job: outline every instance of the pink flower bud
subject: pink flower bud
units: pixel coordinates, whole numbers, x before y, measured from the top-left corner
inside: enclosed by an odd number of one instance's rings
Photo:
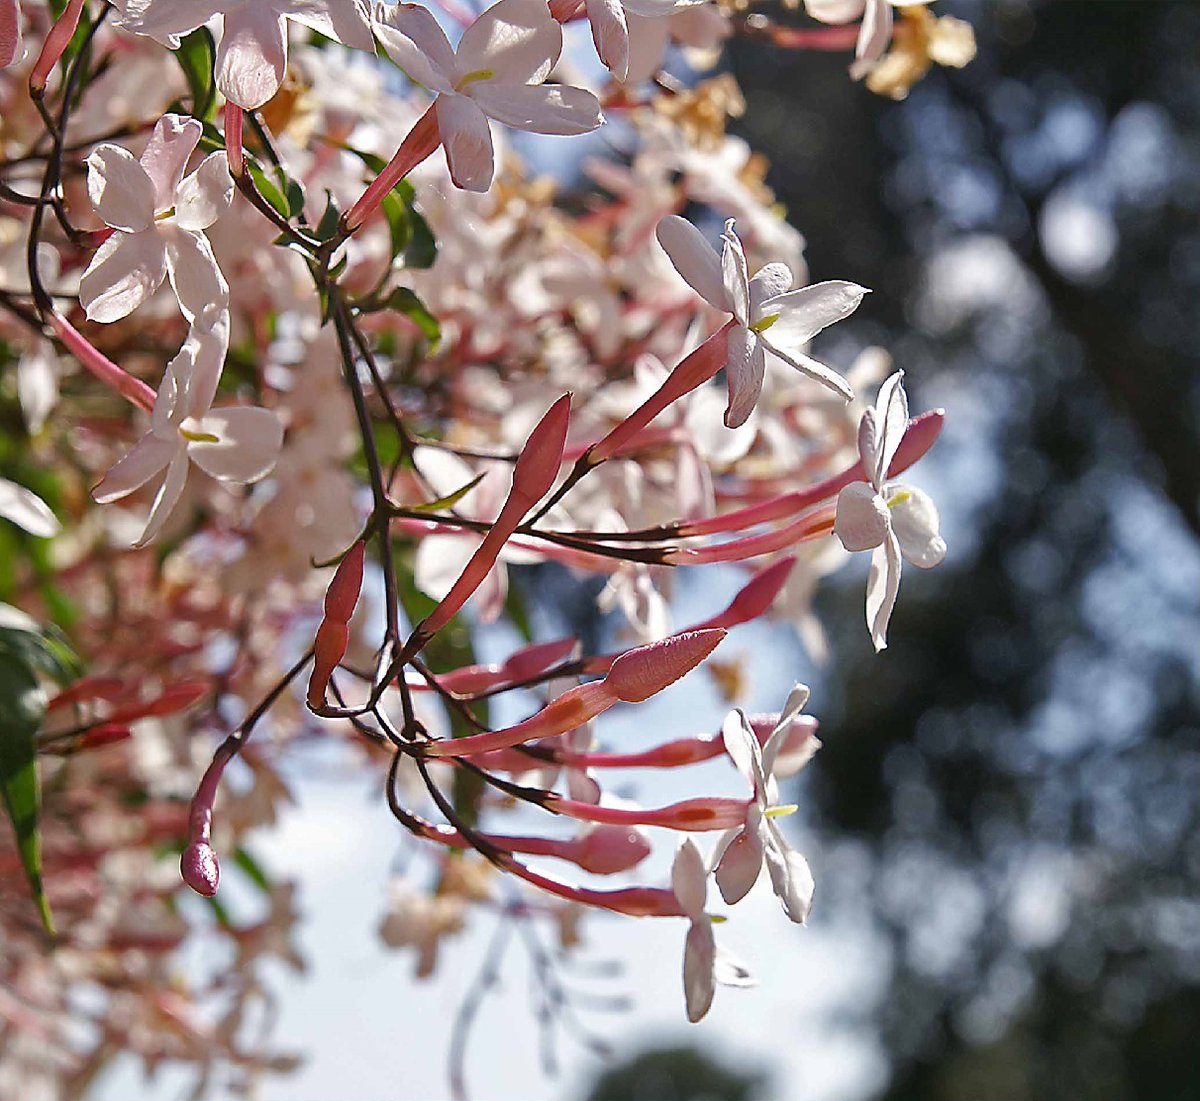
[[[368,187],[343,218],[344,232],[353,233],[378,210],[384,198],[409,172],[433,153],[441,143],[441,136],[437,121],[436,98],[405,138],[391,160]]]
[[[185,883],[196,892],[205,897],[213,897],[217,892],[220,876],[217,855],[212,846],[205,841],[191,843],[184,851],[180,861],[181,875]]]
[[[623,702],[641,702],[661,691],[689,672],[709,656],[726,635],[724,629],[708,629],[681,633],[622,654],[614,663],[604,682],[607,689]]]
[[[729,829],[745,825],[747,801],[721,797],[698,797],[659,808],[622,808],[589,804],[553,796],[546,803],[547,808],[577,820],[616,825],[655,826],[688,832],[700,832]]]
[[[797,559],[789,556],[781,559],[758,571],[739,592],[723,612],[695,626],[694,630],[709,628],[728,628],[748,622],[764,614],[770,607],[786,583]]]
[[[93,749],[116,743],[130,737],[132,732],[127,724],[116,722],[105,722],[90,729],[83,734],[79,744],[81,749]]]
[[[64,10],[47,35],[41,52],[30,74],[29,87],[31,95],[36,99],[43,95],[50,73],[62,56],[75,32],[85,0],[69,0]]]
[[[570,843],[571,859],[584,870],[599,875],[609,875],[626,871],[637,865],[649,855],[652,847],[647,837],[635,827],[619,825],[600,825]]]
[[[522,449],[514,467],[511,498],[525,501],[524,512],[536,504],[551,488],[560,468],[570,418],[571,396],[568,392],[559,398],[544,415],[531,433]]]
[[[326,619],[336,623],[347,624],[353,615],[362,588],[365,548],[365,542],[360,540],[348,551],[339,564],[331,581],[324,600],[324,611]]]

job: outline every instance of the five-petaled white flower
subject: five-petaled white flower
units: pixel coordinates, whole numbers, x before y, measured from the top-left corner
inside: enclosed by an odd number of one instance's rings
[[[228,100],[247,110],[257,109],[276,95],[287,69],[287,22],[290,18],[352,48],[374,53],[374,43],[367,0],[125,0],[120,25],[135,33],[149,36],[176,49],[182,37],[210,21],[217,47],[214,68],[217,88]]]
[[[228,309],[228,288],[203,230],[212,225],[231,203],[233,186],[224,154],[212,153],[186,178],[183,173],[203,131],[200,122],[168,113],[159,120],[140,160],[123,148],[109,143],[99,145],[87,159],[89,196],[99,216],[116,231],[98,250],[80,280],[79,297],[89,319],[106,323],[122,319],[147,300],[168,276],[184,316],[193,324],[207,329]]]
[[[873,550],[866,599],[867,622],[876,651],[886,648],[886,632],[898,592],[903,558],[921,568],[931,568],[943,560],[947,546],[940,535],[938,511],[929,496],[919,489],[887,481],[887,474],[908,425],[908,401],[902,385],[903,372],[897,372],[883,382],[875,407],[866,409],[859,426],[858,447],[868,482],[856,481],[842,489],[837,501],[835,531],[847,551]]]
[[[258,481],[273,468],[282,444],[283,427],[275,413],[261,408],[237,406],[211,410],[229,339],[228,314],[223,315],[209,330],[194,329],[166,370],[151,417],[150,431],[109,471],[92,493],[98,503],[107,503],[127,496],[165,469],[165,476],[153,503],[147,525],[137,545],[143,545],[156,537],[182,494],[191,460],[218,480],[242,484]]]
[[[718,256],[698,229],[679,216],[669,215],[658,222],[657,237],[677,271],[698,294],[717,309],[731,313],[738,324],[729,332],[727,374],[729,401],[724,421],[731,429],[744,423],[760,397],[768,357],[779,359],[830,388],[849,400],[853,391],[840,375],[802,350],[822,329],[852,314],[868,290],[847,281],[828,281],[791,291],[792,272],[783,262],[768,263],[750,279],[745,254],[731,218],[725,225],[722,254]]]
[[[494,156],[488,117],[517,129],[545,134],[574,135],[594,131],[602,121],[599,102],[593,94],[580,88],[545,83],[562,50],[562,31],[543,0],[500,0],[465,30],[455,51],[430,10],[417,4],[376,5],[376,31],[390,57],[415,81],[438,94],[435,107],[437,123],[452,179],[458,187],[479,192],[488,191],[494,174]]]
[[[672,868],[672,890],[690,923],[685,942],[683,976],[686,1010],[689,1021],[696,1023],[706,1015],[711,1005],[716,984],[742,987],[755,985],[755,981],[745,966],[716,944],[710,916],[705,912],[708,871],[705,861],[694,841],[686,837],[678,847]]]
[[[719,848],[722,852],[714,874],[722,896],[728,905],[740,901],[757,881],[765,858],[774,891],[792,922],[803,923],[810,912],[814,887],[812,875],[805,858],[791,847],[774,820],[780,813],[790,813],[795,807],[780,807],[774,763],[785,741],[790,737],[792,721],[808,700],[808,688],[798,684],[792,690],[780,720],[765,746],[761,746],[744,714],[739,710],[731,711],[724,722],[722,732],[725,749],[737,768],[753,787],[754,798],[748,803],[744,827],[726,834]]]

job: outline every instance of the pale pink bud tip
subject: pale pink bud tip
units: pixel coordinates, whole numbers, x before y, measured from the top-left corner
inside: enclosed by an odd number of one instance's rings
[[[547,493],[553,484],[559,470],[565,445],[570,415],[571,397],[569,393],[559,398],[550,408],[532,431],[515,464],[513,476],[513,493],[535,502]]]
[[[213,897],[217,891],[220,876],[218,859],[215,850],[206,842],[194,842],[185,849],[180,859],[180,869],[183,880],[194,891],[204,897]]]
[[[616,659],[604,683],[607,689],[623,702],[641,702],[661,691],[699,665],[723,640],[727,632],[718,628],[685,632],[627,652]]]
[[[646,858],[651,853],[651,844],[645,835],[634,827],[612,825],[603,825],[591,830],[576,842],[577,852],[576,864],[585,871],[601,875],[610,875],[629,870]]]

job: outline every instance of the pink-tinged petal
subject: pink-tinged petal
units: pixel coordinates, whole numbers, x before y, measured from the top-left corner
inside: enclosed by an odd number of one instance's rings
[[[809,699],[809,687],[797,682],[790,691],[783,710],[762,749],[762,766],[765,773],[780,778],[785,778],[798,772],[800,767],[810,759],[816,747],[808,748],[817,721],[801,714]],[[786,772],[782,770],[780,756],[795,756],[799,750],[803,755],[803,760],[797,768],[788,763]]]
[[[885,52],[892,36],[893,16],[892,7],[888,0],[866,0],[861,29],[855,50],[856,66],[868,66],[881,58]]]
[[[706,0],[623,0],[625,8],[629,12],[647,19],[660,20],[669,16],[678,11],[706,2]]]
[[[684,676],[708,657],[724,638],[726,633],[723,629],[684,632],[626,652],[617,658],[603,683],[616,698],[625,702],[642,702],[661,691]]]
[[[865,0],[803,0],[806,13],[814,19],[827,24],[843,24],[851,22],[861,17],[865,6]]]
[[[654,77],[661,68],[664,55],[670,40],[671,19],[667,18],[648,18],[627,7],[625,14],[628,29],[629,47],[628,69],[625,80],[627,84],[636,85]]]
[[[109,470],[103,479],[92,491],[92,498],[101,504],[109,503],[131,494],[165,468],[182,448],[182,441],[161,437],[149,432],[124,456]]]
[[[473,73],[490,69],[498,80],[511,83],[534,84],[543,82],[557,62],[562,48],[561,26],[551,17],[546,0],[499,0],[464,31],[457,48],[456,73],[458,79]]]
[[[42,347],[35,351],[22,357],[17,364],[16,375],[17,395],[30,436],[38,434],[58,399],[59,392],[57,371],[52,359]]]
[[[142,546],[154,540],[161,531],[182,494],[186,481],[189,465],[187,451],[181,446],[168,465],[165,479],[157,494],[151,509],[146,528],[135,546]]]
[[[184,317],[199,329],[211,329],[228,311],[228,285],[220,270],[207,238],[202,234],[176,228],[174,232],[162,234],[166,239],[166,256],[169,277]]]
[[[704,860],[698,847],[692,839],[686,837],[680,844],[673,861],[671,876],[672,888],[684,914],[696,921],[703,919],[707,890],[707,871]]]
[[[626,81],[628,73],[630,40],[624,8],[619,0],[586,0],[586,9],[598,57],[618,81]]]
[[[602,118],[599,100],[590,92],[576,87],[552,84],[529,85],[504,83],[488,80],[469,85],[471,96],[489,116],[511,127],[528,132],[559,135],[576,135],[591,132],[601,124]]]
[[[683,980],[687,1018],[692,1024],[700,1021],[710,1009],[715,989],[714,969],[716,950],[715,940],[711,925],[705,917],[692,923],[686,936],[683,970]]]
[[[926,569],[936,566],[944,559],[947,547],[939,531],[939,517],[935,504],[929,496],[921,490],[909,487],[895,487],[889,495],[892,528],[904,557],[915,566]]]
[[[745,897],[758,879],[763,863],[763,845],[757,830],[747,827],[740,831],[725,849],[715,871],[715,878],[722,897],[727,904],[733,905]],[[758,808],[753,806],[752,811],[758,812]]]
[[[762,315],[762,304],[767,300],[785,294],[792,288],[793,276],[787,265],[780,262],[772,262],[767,264],[756,273],[749,283],[749,307],[751,319],[758,320]]]
[[[178,48],[180,38],[201,26],[222,6],[198,4],[193,0],[124,0],[124,13],[119,20],[119,25],[133,33],[150,37],[172,48]]]
[[[246,110],[255,110],[272,98],[280,87],[286,70],[287,52],[286,19],[276,13],[273,5],[257,0],[239,7],[224,16],[223,29],[217,49],[215,65],[217,87],[227,99]]]
[[[179,423],[185,417],[202,417],[209,411],[216,393],[228,349],[230,324],[228,312],[222,312],[209,330],[194,324],[187,339],[172,364],[182,381],[183,397],[175,423]]]
[[[288,4],[287,11],[291,18],[350,48],[374,53],[375,46],[372,31],[370,4],[368,0],[302,0]]]
[[[763,332],[771,346],[786,358],[802,350],[813,337],[830,325],[849,316],[857,309],[868,290],[854,283],[838,280],[831,280],[774,296],[763,301],[760,312],[764,318],[778,313],[777,319]]]
[[[736,232],[734,219],[728,219],[725,224],[721,259],[722,277],[732,312],[741,325],[746,325],[749,320],[749,280],[747,264],[743,246]]]
[[[97,147],[87,158],[88,174],[88,193],[96,212],[108,226],[133,234],[152,226],[155,210],[155,186],[145,169],[127,150],[112,144],[106,143]]]
[[[866,617],[872,640],[877,652],[886,648],[886,634],[898,592],[902,567],[902,560],[897,539],[889,532],[883,544],[873,551],[868,579],[866,602]]]
[[[20,11],[17,0],[0,0],[0,68],[6,68],[23,55]]]
[[[680,276],[704,299],[718,310],[732,312],[733,306],[723,280],[721,260],[702,233],[686,219],[676,215],[669,215],[659,221],[656,232],[657,239]]]
[[[248,484],[259,480],[272,470],[276,462],[283,442],[283,424],[273,411],[261,408],[236,406],[211,411],[196,423],[198,434],[217,436],[216,442],[203,440],[188,442],[188,453],[200,468],[217,479],[240,484]]]
[[[487,117],[474,100],[464,94],[440,95],[435,104],[438,124],[451,177],[456,186],[468,191],[485,192],[490,188],[494,172],[494,155],[491,135]]]
[[[804,923],[810,913],[815,885],[807,860],[790,846],[773,823],[768,823],[769,840],[765,847],[764,855],[774,890],[790,920],[797,923]]]
[[[448,93],[453,87],[455,68],[454,52],[444,32],[431,12],[423,5],[402,3],[394,5],[377,3],[375,9],[375,30],[389,56],[411,80],[435,92]]]
[[[885,380],[881,385],[875,405],[879,436],[877,466],[873,473],[878,486],[882,484],[906,430],[908,419],[908,406],[907,397],[902,384],[904,372],[898,371]]]
[[[154,213],[161,213],[176,205],[176,193],[190,157],[204,130],[198,120],[167,113],[157,123],[140,159],[140,164],[153,184],[155,194]]]
[[[230,206],[234,189],[234,183],[229,171],[227,157],[222,153],[214,152],[205,159],[196,170],[181,181],[177,190],[175,222],[182,230],[201,231],[212,225]]]
[[[783,353],[769,341],[769,332],[762,337],[762,343],[771,355],[830,389],[847,401],[853,400],[853,389],[842,376],[822,362],[802,352],[790,351]]]
[[[158,233],[151,229],[133,234],[118,233],[109,238],[96,253],[80,280],[79,299],[89,320],[110,324],[125,317],[150,298],[166,276],[167,264],[164,244]]]
[[[846,551],[857,552],[880,546],[887,537],[890,529],[890,517],[886,502],[866,482],[855,482],[841,490],[838,497],[834,530]]]
[[[751,789],[757,791],[761,785],[763,777],[763,769],[760,745],[741,710],[736,709],[729,712],[722,725],[722,740],[726,752]]]
[[[857,436],[857,444],[865,478],[869,480],[877,491],[882,490],[882,480],[879,476],[879,461],[881,440],[879,418],[876,410],[872,407],[865,410],[860,420]]]
[[[53,512],[40,497],[27,488],[0,477],[0,516],[36,537],[49,538],[58,533],[60,525]]]
[[[765,350],[759,337],[745,327],[737,326],[730,331],[728,342],[729,356],[726,370],[728,394],[728,403],[724,416],[726,428],[735,429],[745,424],[761,395],[766,369]]]

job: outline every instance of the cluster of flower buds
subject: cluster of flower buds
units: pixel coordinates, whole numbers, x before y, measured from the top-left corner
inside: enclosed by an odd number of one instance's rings
[[[473,904],[495,907],[494,872],[525,888],[506,912],[559,919],[567,942],[586,908],[687,921],[683,982],[689,1020],[705,1015],[717,982],[746,985],[749,972],[717,947],[706,905],[710,876],[727,906],[744,899],[764,869],[789,920],[807,920],[814,880],[781,826],[780,787],[819,747],[800,684],[778,715],[714,714],[706,729],[623,750],[598,748],[594,721],[611,708],[640,706],[698,670],[720,671],[728,633],[761,616],[791,621],[818,659],[823,645],[811,595],[848,551],[872,551],[866,606],[870,639],[883,649],[904,561],[929,568],[946,553],[930,498],[896,479],[935,443],[942,412],[910,416],[901,376],[881,349],[864,349],[842,370],[813,356],[810,341],[860,308],[867,290],[846,279],[808,282],[801,235],[779,217],[758,158],[724,124],[744,106],[729,76],[686,85],[660,77],[678,45],[701,71],[731,35],[766,37],[785,49],[853,50],[852,76],[898,96],[933,63],[963,65],[974,50],[968,27],[909,0],[806,0],[803,27],[715,0],[500,0],[479,14],[460,5],[327,0],[71,0],[62,7],[0,0],[0,361],[16,384],[0,393],[29,429],[28,455],[0,452],[0,518],[24,549],[1,594],[37,617],[0,648],[0,673],[28,689],[16,714],[28,756],[0,766],[17,848],[0,850],[0,872],[25,878],[81,963],[41,973],[27,900],[6,889],[0,914],[1,1017],[12,1036],[48,1027],[20,1006],[68,1006],[73,984],[103,973],[114,998],[88,1041],[36,1071],[52,1094],[92,1073],[136,1031],[147,1063],[167,1057],[251,1074],[286,1062],[245,1056],[238,1038],[259,955],[299,962],[287,939],[291,891],[266,879],[243,842],[287,795],[277,759],[295,737],[336,739],[383,773],[389,813],[433,857],[434,887],[406,881],[382,930],[388,943],[416,948],[422,975]],[[529,596],[508,581],[509,568],[534,566],[591,587],[624,621],[616,649],[585,653],[576,639],[533,639],[491,664],[475,655],[473,624],[506,617],[524,629]],[[175,989],[164,976],[187,926],[160,858],[173,845],[184,883],[206,899],[238,952],[238,979],[219,1031],[204,1031],[201,1008],[232,984]],[[746,789],[634,804],[604,789],[614,769],[654,776],[715,759],[733,765]],[[531,177],[509,132],[582,136],[618,117],[626,124],[620,158],[568,140],[555,147],[578,168],[571,185]],[[742,576],[734,599],[683,630],[670,624],[671,574],[719,564]],[[264,890],[265,914],[238,922],[220,901],[218,852]],[[586,879],[633,875],[664,835],[676,852],[669,883]],[[574,34],[601,62],[590,80],[562,61]],[[59,657],[54,620],[88,670],[77,680]],[[500,697],[527,717],[501,724],[490,705]],[[234,761],[249,781],[219,794]],[[81,810],[97,828],[67,828]],[[268,720],[275,739],[249,739]]]

